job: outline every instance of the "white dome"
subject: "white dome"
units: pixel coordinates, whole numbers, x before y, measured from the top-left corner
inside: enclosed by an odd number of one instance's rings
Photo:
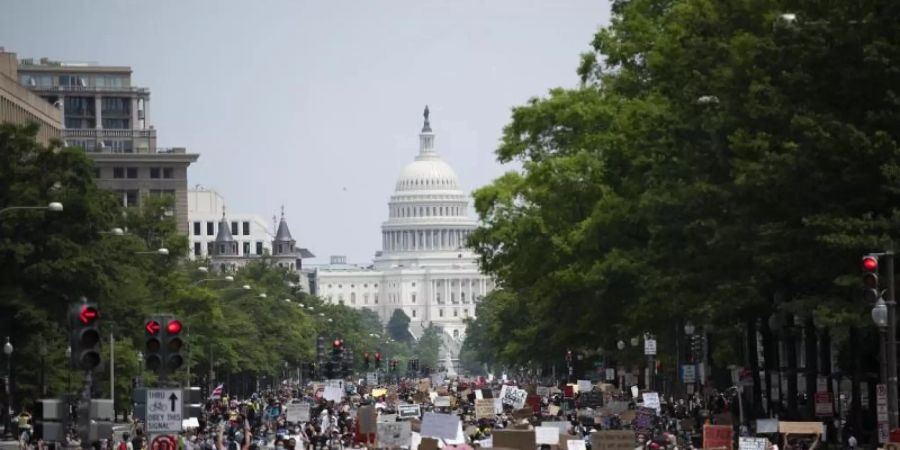
[[[420,155],[415,161],[409,164],[402,170],[397,182],[395,191],[446,190],[459,190],[459,183],[457,175],[451,166],[435,155]]]

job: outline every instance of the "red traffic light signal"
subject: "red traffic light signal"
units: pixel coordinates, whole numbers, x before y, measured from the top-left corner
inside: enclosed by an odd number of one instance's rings
[[[343,344],[341,340],[339,339],[335,339],[333,343],[333,347],[336,349],[340,349],[341,348]]]
[[[155,335],[159,332],[161,327],[159,323],[155,320],[150,320],[146,323],[145,327],[145,331],[150,335]]]
[[[877,256],[871,255],[867,255],[862,258],[862,267],[864,271],[871,272],[877,272],[878,268],[878,260]]]
[[[166,329],[167,333],[171,335],[176,335],[180,333],[182,329],[182,325],[180,321],[176,320],[172,320],[168,322]]]
[[[80,309],[78,317],[81,323],[85,325],[88,325],[94,321],[99,318],[99,314],[96,308],[92,306],[86,305],[82,305]]]
[[[380,352],[376,352],[375,355],[375,360],[380,362],[382,358],[382,356]]]
[[[365,361],[369,361],[369,356],[370,358],[369,352],[364,352],[363,357]]]

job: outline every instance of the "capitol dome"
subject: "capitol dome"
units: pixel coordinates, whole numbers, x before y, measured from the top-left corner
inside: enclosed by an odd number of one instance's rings
[[[394,192],[388,204],[388,220],[382,224],[383,244],[380,258],[376,265],[387,264],[407,267],[421,263],[425,260],[445,260],[449,264],[458,264],[461,258],[472,259],[465,248],[466,239],[477,224],[468,214],[468,199],[461,187],[456,172],[434,149],[435,136],[430,125],[427,105],[424,114],[424,125],[419,136],[420,146],[419,153],[414,160],[403,168],[396,183]]]

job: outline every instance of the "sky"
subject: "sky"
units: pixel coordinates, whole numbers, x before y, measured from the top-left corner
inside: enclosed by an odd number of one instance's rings
[[[381,244],[380,224],[387,219],[387,204],[400,170],[416,156],[424,106],[429,105],[436,149],[455,170],[468,193],[516,166],[498,164],[494,152],[513,108],[556,87],[575,87],[579,54],[588,50],[593,34],[610,21],[608,0],[268,0],[246,1],[204,0],[0,0],[0,46],[26,57],[132,66],[132,84],[151,89],[150,123],[157,128],[159,147],[182,146],[201,157],[189,168],[188,184],[214,189],[224,196],[229,211],[259,214],[268,224],[283,204],[294,239],[317,255],[313,262],[327,262],[329,255],[345,255],[350,262],[369,263]]]

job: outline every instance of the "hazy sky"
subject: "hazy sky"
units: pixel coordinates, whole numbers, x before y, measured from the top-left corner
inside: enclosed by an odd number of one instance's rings
[[[381,243],[380,225],[387,217],[387,203],[401,168],[416,156],[424,104],[429,104],[437,151],[454,167],[466,191],[485,184],[510,168],[496,163],[494,151],[512,108],[555,87],[574,87],[579,54],[586,50],[594,32],[610,20],[607,0],[325,0],[291,1],[153,0],[0,0],[0,46],[28,57],[132,66],[134,84],[151,88],[151,122],[158,130],[159,146],[184,146],[201,157],[189,170],[189,184],[213,188],[225,197],[229,210],[260,214],[268,223],[283,203],[295,239],[325,262],[329,255],[347,255],[350,262],[369,262]]]

